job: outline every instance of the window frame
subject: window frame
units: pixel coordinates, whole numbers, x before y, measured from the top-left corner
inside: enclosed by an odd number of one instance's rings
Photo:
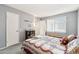
[[[66,16],[61,16],[59,17],[64,17],[66,22],[65,23],[65,30],[63,31],[55,31],[55,21],[54,24],[54,28],[53,26],[54,30],[52,31],[51,32],[63,33],[66,33],[67,31],[67,21]],[[50,32],[50,31],[47,30],[47,21],[50,20],[55,20],[55,18],[49,18],[51,19],[47,19],[46,22],[46,32]]]

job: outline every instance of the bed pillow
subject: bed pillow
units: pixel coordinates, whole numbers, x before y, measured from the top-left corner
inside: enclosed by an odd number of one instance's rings
[[[69,42],[77,38],[77,36],[73,34],[71,35],[70,35],[67,37]]]
[[[68,43],[67,48],[68,48],[67,51],[68,53],[74,49],[74,48],[78,46],[79,42],[79,40],[77,39],[73,40],[72,41]]]

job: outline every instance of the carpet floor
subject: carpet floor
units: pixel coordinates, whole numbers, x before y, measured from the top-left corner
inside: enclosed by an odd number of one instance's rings
[[[12,46],[5,48],[1,50],[0,49],[0,54],[24,54],[24,53],[21,49],[22,44],[20,43],[18,44],[16,44]]]

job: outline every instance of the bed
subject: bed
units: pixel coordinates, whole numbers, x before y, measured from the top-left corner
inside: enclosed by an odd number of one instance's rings
[[[33,54],[66,54],[75,53],[79,53],[79,47],[78,49],[79,42],[78,38],[70,42],[66,45],[64,45],[60,44],[60,40],[62,40],[62,38],[51,37],[47,36],[35,36],[35,37],[25,40],[22,44],[22,49],[21,47],[22,51],[23,51],[30,54],[30,53]]]

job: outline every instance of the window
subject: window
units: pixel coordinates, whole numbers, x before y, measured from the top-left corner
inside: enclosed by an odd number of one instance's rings
[[[48,19],[47,22],[47,32],[57,32],[61,33],[63,33],[61,32],[66,33],[66,17],[64,16],[59,16],[61,17],[56,17],[52,19]]]

